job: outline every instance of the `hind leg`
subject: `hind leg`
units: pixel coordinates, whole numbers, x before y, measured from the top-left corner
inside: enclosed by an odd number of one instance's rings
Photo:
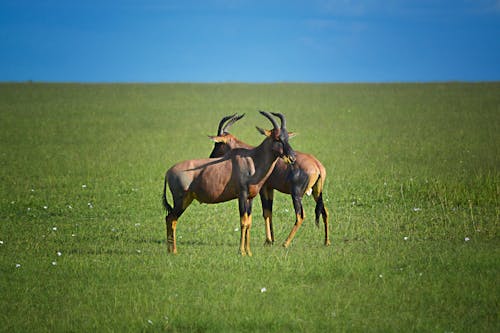
[[[171,213],[166,218],[166,225],[167,247],[167,251],[170,253],[177,254],[176,240],[175,231],[176,233],[177,219],[178,219],[175,215]]]
[[[328,221],[328,213],[325,207],[323,207],[322,214],[322,216],[324,224],[325,239],[324,243],[326,247],[327,246],[331,245],[331,242],[329,238]]]
[[[329,240],[328,219],[328,213],[326,207],[324,207],[323,199],[322,196],[322,192],[321,192],[313,198],[316,200],[315,216],[316,220],[315,221],[317,226],[319,226],[319,218],[321,214],[323,220],[325,237],[324,242],[325,246],[327,246],[331,245],[330,238]]]
[[[191,203],[193,199],[192,195],[187,194],[184,198],[180,198],[176,200],[174,199],[174,207],[172,211],[167,215],[166,220],[167,251],[170,253],[177,254],[176,238],[176,234],[177,220]]]

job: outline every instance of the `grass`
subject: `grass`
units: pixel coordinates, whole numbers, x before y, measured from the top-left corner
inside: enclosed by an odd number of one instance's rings
[[[428,332],[499,332],[499,322],[500,108],[500,83],[439,83],[431,84],[123,84],[119,85],[43,84],[0,84],[0,323],[0,332],[98,331],[241,332],[269,331]],[[164,171],[177,161],[208,156],[213,144],[205,136],[214,133],[222,115],[246,112],[246,117],[232,128],[232,133],[248,143],[257,144],[263,139],[253,127],[270,125],[255,110],[261,109],[286,113],[289,129],[300,134],[290,142],[296,150],[314,153],[329,171],[324,196],[330,212],[332,247],[322,246],[323,232],[313,225],[314,207],[312,198],[304,198],[306,220],[289,249],[264,246],[264,231],[259,199],[255,199],[252,235],[252,259],[238,256],[239,221],[236,201],[215,205],[192,204],[178,222],[178,256],[166,254],[164,215],[160,201]],[[277,241],[283,241],[292,227],[294,215],[290,197],[275,193],[274,222]]]

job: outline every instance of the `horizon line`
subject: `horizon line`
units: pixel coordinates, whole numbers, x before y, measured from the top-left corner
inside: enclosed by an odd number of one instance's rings
[[[276,84],[400,84],[451,83],[499,83],[500,79],[495,80],[421,80],[369,81],[74,81],[32,80],[10,80],[4,81],[0,80],[0,84],[80,84],[84,85],[103,84],[121,84],[125,85],[130,84],[142,84],[146,85],[153,84],[222,84],[253,84],[257,85]]]

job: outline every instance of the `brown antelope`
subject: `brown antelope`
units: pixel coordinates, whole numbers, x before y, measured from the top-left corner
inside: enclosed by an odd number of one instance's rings
[[[274,235],[272,223],[273,188],[285,194],[291,194],[294,208],[296,215],[296,222],[285,242],[283,246],[288,247],[302,223],[305,217],[302,205],[302,198],[306,192],[309,196],[312,193],[316,202],[315,213],[316,217],[315,221],[317,226],[319,225],[319,217],[321,214],[324,224],[324,230],[325,234],[324,245],[330,245],[328,226],[328,213],[324,205],[322,195],[323,188],[326,177],[326,171],[323,165],[312,155],[295,151],[296,157],[295,163],[291,166],[289,166],[280,160],[278,160],[270,176],[260,190],[260,194],[264,219],[266,227],[266,244],[270,245],[274,243]],[[209,157],[218,157],[223,156],[233,149],[242,148],[251,149],[251,146],[239,140],[226,131],[232,124],[243,117],[244,115],[238,116],[236,115],[224,117],[219,124],[217,136],[226,138],[215,143],[213,150]],[[291,138],[293,133],[288,133]],[[283,119],[282,124],[286,121]]]
[[[288,134],[285,124],[285,117],[280,114],[273,114],[281,119],[282,123],[280,128],[276,121],[268,112],[259,111],[264,116],[270,120],[273,126],[273,130],[266,130],[256,127],[266,137],[259,146],[251,149],[243,148],[233,149],[222,157],[184,161],[173,166],[166,172],[163,193],[163,204],[168,213],[166,217],[166,228],[168,251],[177,254],[176,239],[175,235],[178,219],[195,198],[202,203],[217,203],[239,198],[240,225],[241,229],[240,250],[241,255],[252,255],[250,248],[250,232],[252,220],[251,213],[253,199],[259,192],[280,157],[292,165],[295,161],[295,154],[288,142]],[[166,197],[166,190],[167,182],[172,194],[174,207],[169,204]],[[214,136],[213,141],[220,143],[227,139],[223,136]]]

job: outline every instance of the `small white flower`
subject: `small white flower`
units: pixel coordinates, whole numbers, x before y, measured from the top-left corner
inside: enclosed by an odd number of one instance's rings
[[[52,263],[53,266],[56,266],[57,264],[56,260],[55,262],[54,260]]]
[[[0,241],[0,245],[3,245],[4,243],[1,239]]]
[[[151,325],[153,325],[153,321],[149,319],[148,320],[147,322]]]
[[[235,232],[239,231],[239,228],[235,228],[234,230]]]
[[[20,268],[21,266],[22,265],[18,263],[14,266],[17,268]]]
[[[28,206],[27,211],[31,211],[31,208],[29,207]]]
[[[53,227],[52,229],[53,231],[57,231],[57,227]]]
[[[465,237],[464,241],[466,242],[470,241],[470,238],[469,237]]]
[[[263,293],[267,292],[267,289],[264,287],[263,288],[262,287],[260,291],[262,292],[260,293]]]
[[[70,236],[75,237],[76,237],[76,234],[73,234]]]
[[[62,256],[62,254],[59,250],[57,253],[57,256]]]
[[[139,223],[135,223],[135,227],[138,227],[142,224]]]
[[[381,274],[380,273],[379,278],[383,278],[383,275]]]
[[[406,241],[410,238],[407,236],[405,236],[404,239]]]
[[[135,251],[139,254],[143,251],[140,250],[138,249]]]
[[[414,207],[413,210],[414,211],[416,212],[421,211],[421,208],[417,207]]]
[[[44,205],[46,206],[43,206],[44,209],[48,209],[48,206]]]
[[[93,204],[90,202],[88,202],[88,206],[89,208],[93,208]]]
[[[72,209],[73,207],[70,205],[67,206],[68,209]]]
[[[15,205],[15,201],[11,201],[12,206],[14,203]]]
[[[87,188],[87,186],[88,185],[84,184],[82,186],[83,189]]]

